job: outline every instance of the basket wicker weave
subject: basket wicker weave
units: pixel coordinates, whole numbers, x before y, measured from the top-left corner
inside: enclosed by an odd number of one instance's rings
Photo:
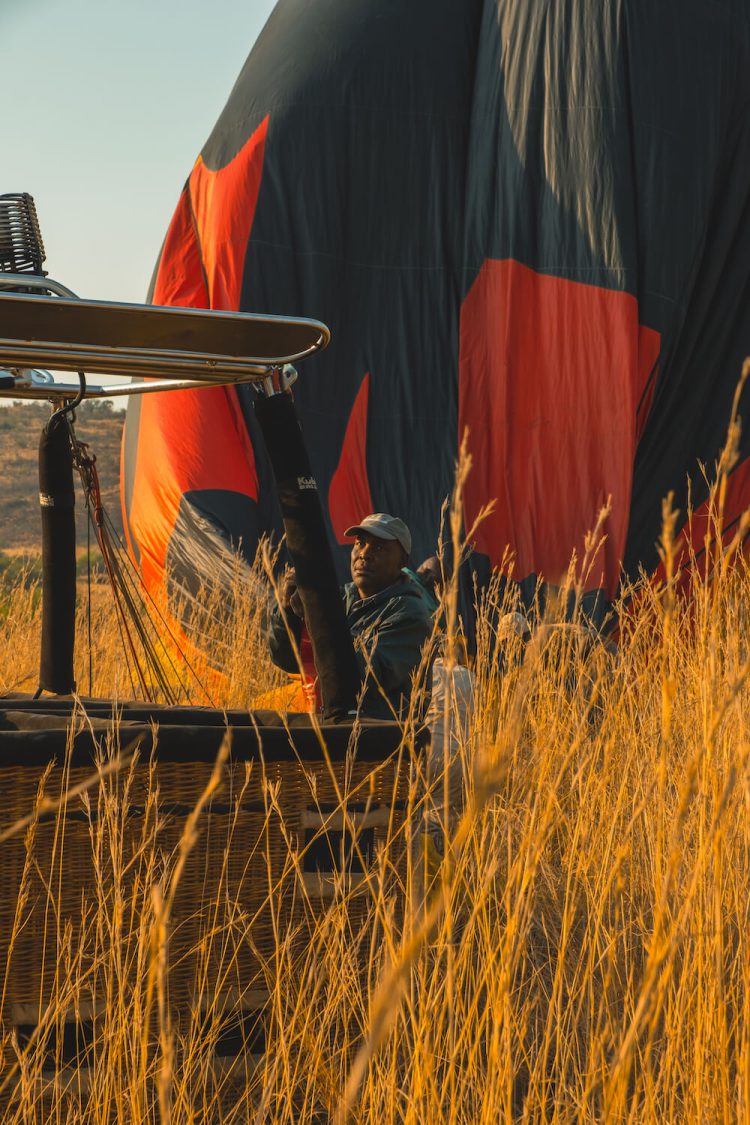
[[[115,768],[117,735],[104,724],[74,740],[64,732],[71,719],[64,713],[56,719],[57,753],[49,755],[50,728],[32,731],[40,723],[31,712],[21,721],[4,713],[14,732],[0,735],[0,832],[34,813],[30,827],[9,837],[0,847],[0,972],[4,972],[1,1021],[23,1040],[34,1036],[50,1007],[64,1013],[65,1030],[46,1031],[50,1069],[83,1063],[112,986],[113,942],[121,965],[120,987],[142,992],[147,974],[136,962],[150,946],[140,929],[149,919],[154,930],[153,886],[166,902],[174,885],[165,967],[171,1025],[186,1034],[203,1012],[218,1017],[226,1009],[237,1032],[238,1013],[259,1011],[273,983],[282,945],[284,965],[304,965],[311,932],[334,900],[345,901],[353,934],[365,930],[379,873],[386,869],[395,885],[402,877],[409,760],[397,726],[380,723],[365,759],[360,761],[356,730],[345,752],[338,728],[338,751],[326,760],[307,716],[294,717],[300,728],[285,731],[288,753],[279,753],[279,723],[267,752],[262,724],[255,723],[255,751],[248,741],[222,765],[221,782],[197,818],[197,836],[185,847],[186,826],[208,785],[221,728],[211,720],[203,760],[195,760],[196,724],[192,722],[183,761],[173,738],[167,761],[161,760],[158,730],[126,721],[119,734],[125,746],[139,730],[143,745],[133,759]],[[248,1026],[217,1044],[218,1055],[263,1049],[257,1026]],[[93,779],[93,784],[47,813],[39,795],[55,802]],[[154,717],[175,730],[174,710]],[[137,1012],[144,996],[120,997]],[[12,1054],[6,1050],[4,1077],[14,1069]],[[182,847],[186,857],[178,880],[175,875]],[[93,743],[81,752],[80,739]],[[0,1100],[11,1095],[12,1080]]]

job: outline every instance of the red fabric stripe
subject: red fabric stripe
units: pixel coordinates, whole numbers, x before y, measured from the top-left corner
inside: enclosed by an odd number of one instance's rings
[[[581,557],[584,539],[611,494],[613,503],[604,549],[586,583],[588,590],[603,587],[612,595],[616,586],[627,531],[636,436],[636,411],[643,386],[658,354],[659,334],[639,325],[637,301],[627,294],[537,273],[513,260],[486,260],[463,304],[460,320],[459,385],[459,436],[468,427],[473,466],[465,492],[467,524],[474,519],[482,505],[494,497],[496,509],[478,530],[475,546],[497,565],[507,544],[515,555],[518,578],[537,572],[553,583],[565,574],[574,548]]]
[[[201,258],[201,253],[194,226],[188,187],[183,191],[171,222],[165,241],[154,286],[153,304],[201,308],[208,308],[209,304]]]
[[[209,170],[199,156],[190,177],[189,186],[208,285],[211,309],[239,310],[245,257],[261,183],[268,123],[267,116],[230,163],[217,171]]]
[[[692,562],[695,558],[695,575],[699,580],[705,577],[708,558],[706,554],[706,537],[710,537],[710,549],[711,561],[715,562],[718,545],[718,530],[716,522],[716,503],[712,512],[707,500],[693,514],[689,521],[685,523],[675,537],[673,557],[673,573],[677,578],[676,586],[682,593],[688,594],[693,576]],[[750,459],[746,459],[737,466],[727,479],[722,522],[721,540],[724,548],[728,547],[739,529],[738,524],[750,501]],[[666,581],[666,568],[662,561],[650,576],[651,586],[657,587]],[[648,595],[648,591],[640,589],[627,605],[633,614]],[[610,636],[616,643],[622,634],[619,622]],[[740,546],[739,553],[748,554],[748,540]]]
[[[717,531],[716,520],[717,513],[715,504],[712,512],[707,501],[694,512],[689,522],[684,524],[676,537],[674,551],[674,569],[676,573],[682,567],[685,571],[685,582],[689,577],[688,573],[692,554],[696,557],[697,571],[701,576],[705,574],[706,558],[705,546],[706,538],[710,537],[712,553],[716,550]],[[738,521],[750,503],[750,459],[746,459],[737,466],[727,479],[722,522],[722,541],[725,546],[729,545],[738,529]],[[665,580],[664,564],[660,564],[652,576],[654,580]]]
[[[184,492],[226,488],[257,499],[258,488],[253,451],[234,390],[230,387],[144,396],[141,409],[136,470],[129,524],[139,544],[143,577],[149,587],[156,588],[162,582],[166,553]],[[154,291],[154,303],[233,310],[239,309],[244,262],[259,192],[268,121],[267,117],[228,166],[211,172],[199,157],[177,208],[165,242]]]
[[[344,438],[340,459],[330,483],[328,495],[328,509],[334,533],[339,543],[346,543],[344,532],[374,510],[369,483],[366,459],[367,437],[367,421],[369,394],[369,372],[364,377],[351,411]]]

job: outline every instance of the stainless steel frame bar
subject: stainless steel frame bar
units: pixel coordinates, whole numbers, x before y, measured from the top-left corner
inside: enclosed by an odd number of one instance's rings
[[[0,367],[8,370],[15,382],[0,388],[0,397],[15,398],[73,397],[79,389],[66,383],[49,383],[29,376],[29,372],[42,368],[149,381],[147,387],[135,382],[122,387],[89,386],[85,397],[110,397],[249,382],[265,383],[271,373],[327,347],[331,333],[322,322],[296,317],[267,316],[219,311],[81,300],[63,285],[49,278],[31,274],[0,274]],[[17,292],[34,288],[37,293]]]
[[[78,300],[78,295],[61,283],[45,276],[30,274],[17,274],[0,272],[0,292],[4,290],[17,291],[21,288],[26,289],[33,289],[63,297]]]
[[[6,371],[0,370],[0,381],[5,377],[14,379],[13,386],[5,386],[0,383],[0,398],[37,400],[46,401],[51,398],[74,399],[80,392],[80,384],[63,382],[52,378],[43,381],[28,379],[29,372],[24,369]],[[205,381],[166,379],[148,379],[148,380],[114,385],[92,384],[87,381],[83,397],[89,399],[114,398],[178,390],[196,390],[225,385]],[[247,378],[234,380],[232,385],[240,385],[246,382],[258,383],[268,378],[272,368],[265,367]],[[48,372],[33,372],[49,376]]]

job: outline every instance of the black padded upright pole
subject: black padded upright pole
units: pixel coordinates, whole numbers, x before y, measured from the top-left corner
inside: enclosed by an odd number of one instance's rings
[[[269,456],[279,495],[288,549],[294,566],[320,684],[324,713],[330,716],[343,716],[354,709],[360,684],[351,637],[336,576],[317,489],[291,396],[287,392],[256,399],[255,410]]]
[[[42,629],[39,688],[61,696],[75,691],[73,664],[75,632],[76,588],[75,526],[73,470],[73,459],[69,430],[65,417],[53,416],[41,435],[39,450],[39,475],[42,530]]]

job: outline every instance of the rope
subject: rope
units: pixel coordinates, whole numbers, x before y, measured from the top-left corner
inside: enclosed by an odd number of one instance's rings
[[[89,516],[93,511],[94,529],[114,598],[117,622],[121,640],[126,656],[126,665],[131,684],[133,695],[138,694],[133,674],[134,669],[148,702],[153,702],[138,658],[130,631],[128,619],[122,604],[119,590],[111,563],[107,542],[103,534],[102,505],[98,474],[95,464],[96,458],[88,455],[88,444],[79,442],[70,424],[70,431],[74,452],[74,459],[81,478]]]
[[[144,617],[153,626],[152,613],[156,616],[179,653],[182,661],[210,705],[215,706],[215,702],[187,657],[178,640],[155,600],[147,589],[141,585],[139,574],[116,530],[109,516],[105,511],[104,516],[109,533],[117,546],[120,579],[140,603]],[[179,679],[179,671],[158,631],[154,629],[157,645],[161,647],[172,670]]]
[[[118,627],[133,695],[137,695],[136,683],[148,702],[154,702],[155,693],[159,690],[168,704],[173,705],[183,700],[192,703],[190,687],[177,666],[164,639],[153,621],[154,613],[193,681],[210,705],[214,704],[209,692],[188,660],[178,640],[152,596],[141,584],[140,577],[103,504],[95,456],[90,454],[88,444],[79,441],[74,432],[71,419],[67,417],[76,466],[81,478],[90,524],[94,531],[113,596]],[[92,646],[89,632],[90,654]]]
[[[92,633],[92,609],[91,586],[91,515],[88,494],[85,498],[88,518],[86,522],[87,530],[87,628],[88,654],[89,695],[93,696],[93,656]]]

